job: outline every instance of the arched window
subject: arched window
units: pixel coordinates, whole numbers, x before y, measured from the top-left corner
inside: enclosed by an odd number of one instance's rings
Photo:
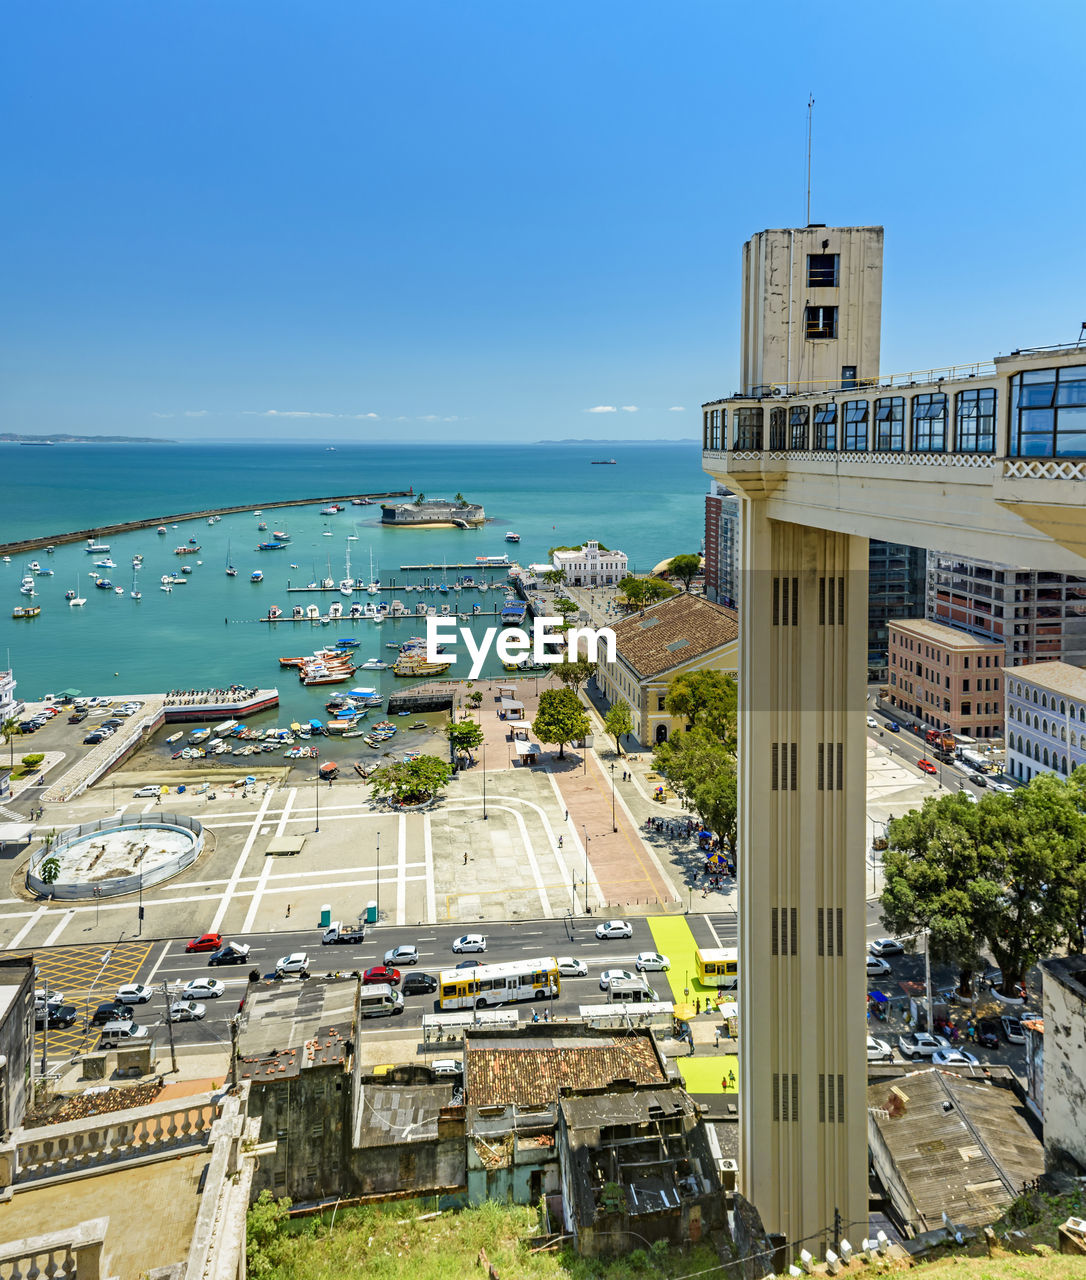
[[[1049,764],[1049,756],[1048,749],[1046,746],[1043,750],[1042,761],[1043,765],[1047,767]]]
[[[1060,765],[1061,772],[1065,775],[1068,773],[1067,758],[1064,754],[1061,758]]]
[[[1032,702],[1036,705],[1038,701],[1038,694],[1035,688],[1032,692]]]
[[[1049,731],[1049,725],[1046,718],[1042,720],[1042,731],[1047,735]]]
[[[1066,702],[1061,699],[1059,705],[1059,711],[1061,715],[1066,715]]]
[[[1060,736],[1062,741],[1066,742],[1067,738],[1067,730],[1065,725],[1060,725]]]
[[[1040,700],[1042,708],[1047,709],[1048,704],[1047,701],[1047,695],[1042,692]]]
[[[1077,745],[1077,735],[1076,731],[1072,729],[1070,733],[1070,745],[1073,750]]]

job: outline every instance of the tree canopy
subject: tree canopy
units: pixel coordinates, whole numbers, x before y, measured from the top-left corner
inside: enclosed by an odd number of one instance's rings
[[[668,572],[683,582],[685,590],[689,590],[691,582],[701,571],[701,557],[696,554],[681,554],[672,558],[668,564]]]
[[[403,804],[423,803],[433,797],[448,784],[452,772],[450,764],[436,756],[422,755],[413,760],[392,762],[375,770],[370,779],[374,795],[388,798],[392,802]]]
[[[533,733],[544,743],[559,746],[559,759],[564,758],[564,745],[584,737],[590,732],[591,726],[587,714],[576,693],[571,687],[566,686],[560,689],[547,689],[540,694],[537,714],[532,724]]]
[[[737,688],[735,680],[724,672],[710,669],[679,674],[669,682],[665,705],[669,715],[686,717],[688,728],[705,727],[724,742],[734,754],[736,748]]]
[[[562,661],[552,665],[551,670],[563,684],[569,687],[578,694],[582,686],[596,673],[597,664],[581,657],[571,661]]]
[[[446,724],[445,733],[454,749],[459,753],[465,753],[472,759],[471,752],[483,743],[484,734],[480,725],[468,716],[458,721],[453,720]]]
[[[734,845],[737,821],[737,771],[735,755],[726,743],[706,727],[697,726],[674,736],[654,749],[654,766],[666,775],[678,795],[698,816],[706,827],[719,837],[722,843]]]
[[[630,708],[624,700],[618,699],[611,706],[604,717],[604,724],[606,731],[615,741],[616,755],[620,749],[620,738],[631,733],[633,729],[633,723]]]
[[[678,589],[659,578],[640,578],[629,574],[618,583],[617,590],[619,598],[632,608],[638,608],[678,594]]]

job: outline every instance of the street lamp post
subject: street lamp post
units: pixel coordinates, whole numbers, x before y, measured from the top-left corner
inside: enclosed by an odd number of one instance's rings
[[[378,830],[376,845],[376,904],[378,923],[380,918],[380,833]]]
[[[486,797],[486,759],[485,736],[482,745],[482,765],[483,769],[482,782],[483,816],[484,821],[488,819]]]
[[[315,778],[316,815],[315,828],[315,833],[319,833],[319,805],[320,783],[319,766]]]
[[[585,867],[585,910],[586,914],[591,914],[591,910],[589,902],[589,839],[587,832],[586,825],[582,825],[582,830],[584,835],[585,855],[586,860]]]
[[[612,827],[613,833],[617,831],[617,826],[615,808],[615,763],[612,761],[610,765],[612,785]]]

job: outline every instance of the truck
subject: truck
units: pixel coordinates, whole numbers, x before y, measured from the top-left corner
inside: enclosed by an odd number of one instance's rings
[[[388,984],[361,985],[359,993],[359,1017],[366,1018],[388,1016],[402,1014],[404,1007],[404,1001],[401,993]]]
[[[925,733],[925,742],[934,749],[936,753],[953,753],[956,745],[955,736],[947,731],[934,728],[928,728]]]
[[[366,932],[364,924],[352,925],[334,920],[321,937],[322,945],[345,944],[356,944],[365,941]]]

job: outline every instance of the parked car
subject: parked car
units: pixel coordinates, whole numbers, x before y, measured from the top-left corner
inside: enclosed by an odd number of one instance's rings
[[[973,1055],[965,1051],[951,1048],[946,1050],[939,1050],[932,1054],[931,1059],[933,1065],[944,1066],[975,1066],[979,1064],[979,1060]]]
[[[217,951],[223,947],[223,939],[220,933],[214,932],[203,934],[187,943],[185,949],[185,953],[191,953],[211,951]]]
[[[91,1026],[102,1026],[112,1021],[125,1020],[131,1020],[133,1016],[131,1007],[117,1000],[100,1003],[96,1008],[90,1020]]]
[[[380,984],[399,985],[401,978],[401,971],[386,965],[378,965],[370,968],[365,971],[362,978],[363,985]]]
[[[141,984],[127,984],[120,987],[117,992],[117,1000],[125,1004],[140,1004],[148,1002],[154,994],[153,989],[149,986]]]
[[[170,1005],[169,1018],[170,1022],[195,1021],[203,1019],[206,1013],[206,1004],[190,1000],[175,1001]]]
[[[986,784],[990,790],[1002,793],[1011,793],[1016,789],[1011,785],[1001,781],[988,779]]]
[[[885,1041],[868,1035],[867,1040],[867,1062],[891,1062],[893,1058],[893,1053],[889,1044]]]
[[[879,957],[904,953],[904,947],[902,943],[894,939],[886,938],[880,938],[872,941],[869,945],[868,949],[871,955]]]
[[[595,934],[598,939],[611,938],[627,939],[632,937],[633,930],[630,922],[618,919],[603,922],[595,929]]]
[[[88,717],[88,713],[85,711],[77,711],[68,718],[68,724],[80,724]]]
[[[926,774],[933,775],[937,774],[938,770],[936,765],[926,758],[921,758],[917,763],[917,767]]]
[[[650,971],[667,971],[670,967],[670,961],[668,957],[660,953],[650,951],[637,954],[635,961],[635,967],[639,972]]]
[[[88,744],[93,745],[98,744],[105,740],[108,735],[100,730],[94,730],[86,735],[82,741],[84,745]]]
[[[1025,1044],[1026,1036],[1020,1020],[1013,1016],[1005,1015],[1000,1018],[1003,1037],[1008,1043],[1017,1045]]]
[[[74,1024],[78,1016],[76,1005],[50,1002],[47,1007],[35,1010],[35,1019],[38,1026],[48,1025],[49,1028],[65,1028]]]
[[[601,990],[609,990],[613,982],[625,980],[632,980],[634,976],[631,972],[620,969],[609,969],[603,971],[600,976],[599,986]]]
[[[150,798],[160,795],[160,787],[156,785],[147,785],[140,788],[133,794],[133,798]]]
[[[275,973],[277,977],[288,975],[299,975],[307,978],[309,970],[309,959],[307,953],[301,952],[295,952],[279,958],[275,966]]]
[[[889,731],[893,733],[901,733],[901,727],[899,723],[895,721],[889,721],[886,726]]]
[[[230,942],[225,944],[218,950],[208,956],[208,965],[213,966],[245,963],[248,959],[251,948],[249,944],[242,944]]]
[[[917,1032],[909,1035],[900,1035],[898,1039],[898,1047],[902,1056],[910,1060],[920,1057],[931,1057],[935,1053],[941,1050],[949,1050],[951,1046],[949,1041],[945,1037],[925,1032]]]
[[[868,956],[866,960],[866,975],[869,977],[882,977],[892,974],[892,967],[888,961],[878,956]]]
[[[878,728],[878,723],[874,716],[868,715],[866,718],[866,725],[870,728]]]
[[[556,962],[559,973],[565,977],[582,977],[588,975],[588,966],[584,961],[570,957],[559,957]]]
[[[385,966],[408,965],[414,965],[418,963],[419,955],[417,947],[412,945],[402,945],[385,952],[384,961]]]
[[[465,952],[485,952],[487,948],[487,941],[485,935],[471,933],[463,935],[454,941],[452,945],[452,951],[457,954]]]
[[[199,978],[190,981],[182,988],[181,997],[186,1000],[202,1000],[219,998],[225,994],[226,987],[222,981],[210,978]]]
[[[426,995],[437,991],[438,981],[435,976],[422,972],[413,972],[404,977],[401,989],[402,995]]]
[[[1001,1042],[1000,1038],[1001,1028],[999,1019],[995,1017],[984,1017],[979,1020],[976,1026],[976,1042],[980,1045],[987,1048],[998,1048]]]
[[[434,1076],[460,1076],[463,1072],[463,1063],[456,1059],[435,1059],[429,1066]]]

